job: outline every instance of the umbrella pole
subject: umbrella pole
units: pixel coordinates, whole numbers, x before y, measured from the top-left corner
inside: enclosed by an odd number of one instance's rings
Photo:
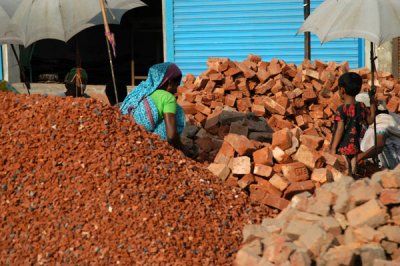
[[[371,80],[372,80],[370,92],[370,102],[373,103],[374,101],[376,91],[374,79],[375,65],[375,58],[376,60],[374,53],[374,45],[371,41],[370,55],[371,65]],[[379,163],[378,159],[377,146],[377,137],[376,118],[376,113],[373,118],[374,120],[374,151],[374,155],[373,159],[375,164],[377,164]],[[375,108],[377,107],[376,105]]]
[[[106,40],[108,52],[110,67],[111,71],[112,79],[114,90],[116,102],[119,103],[118,95],[116,87],[115,75],[114,72],[112,56],[109,42],[107,36],[106,36]],[[109,34],[110,32],[107,20],[104,2],[104,0],[100,0],[100,4],[103,18],[106,35]]]
[[[12,44],[11,43],[11,47],[16,60],[19,67],[21,78],[22,76],[23,81],[26,86],[26,88],[29,96],[30,94],[30,90],[31,88],[29,80],[28,82],[25,74],[25,72],[22,65],[21,64],[19,59],[14,45]]]
[[[311,60],[311,37],[310,32],[305,32],[304,35],[304,40],[305,44],[304,49],[304,55],[305,59]],[[310,14],[310,0],[305,0],[303,1],[304,5],[304,20],[306,20]]]

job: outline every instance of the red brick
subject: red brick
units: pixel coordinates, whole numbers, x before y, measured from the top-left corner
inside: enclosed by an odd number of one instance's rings
[[[231,158],[233,158],[235,154],[235,151],[231,145],[226,141],[224,141],[214,160],[215,163],[219,163],[228,164]]]
[[[231,61],[227,58],[208,58],[207,60],[207,64],[208,68],[214,70],[218,72],[222,72],[228,69],[229,65],[229,61]]]
[[[188,102],[184,101],[186,102],[180,102],[179,104],[182,108],[184,110],[185,114],[196,114],[197,112],[196,107],[195,109],[195,104],[193,103]]]
[[[274,86],[271,88],[271,92],[275,94],[277,94],[277,93],[282,91],[283,87],[283,84],[281,80],[277,80]]]
[[[229,134],[225,137],[224,141],[228,142],[235,150],[240,156],[248,154],[250,154],[256,149],[254,145],[247,137],[239,135],[233,134]]]
[[[269,180],[270,183],[275,187],[281,191],[283,191],[287,188],[289,184],[288,180],[287,180],[279,175],[278,174],[274,174]]]
[[[288,128],[284,128],[284,129],[277,131],[273,133],[272,146],[273,147],[279,147],[283,150],[285,150],[291,147],[292,145],[292,136],[291,132]]]
[[[270,194],[265,194],[265,195],[260,202],[271,207],[281,210],[285,209],[289,204],[291,202],[287,200],[276,195]]]
[[[319,72],[311,69],[306,69],[304,70],[303,71],[303,75],[310,77],[314,79],[319,80],[320,78]]]
[[[271,168],[273,167],[261,164],[255,164],[254,167],[253,174],[264,177],[270,177],[272,174],[273,169]]]
[[[306,181],[310,178],[308,170],[306,166],[302,163],[298,162],[282,165],[282,172],[283,174],[289,181],[294,182]]]
[[[400,101],[400,99],[396,97],[392,97],[388,102],[386,106],[388,111],[390,112],[397,113],[399,109]]]
[[[281,129],[286,128],[292,128],[293,126],[291,122],[287,120],[284,119],[283,116],[277,115],[272,115],[270,119],[268,120],[268,124],[273,128]]]
[[[285,115],[286,111],[286,109],[278,103],[270,98],[269,97],[265,97],[267,98],[264,98],[264,103],[265,109],[266,109],[273,114],[276,114]]]
[[[228,94],[227,96],[226,94],[224,101],[225,105],[232,107],[234,107],[236,102],[236,99],[238,99],[234,96],[230,94]]]
[[[281,66],[279,64],[278,60],[274,59],[272,59],[270,65],[268,67],[268,72],[272,75],[270,76],[274,76],[282,72]]]
[[[271,194],[278,196],[281,196],[281,191],[273,186],[269,181],[264,179],[260,177],[255,176],[255,179],[258,185],[268,193]]]
[[[214,175],[218,177],[223,181],[225,181],[228,177],[230,173],[230,170],[228,166],[224,164],[217,164],[213,163],[208,166],[208,170],[214,174]]]
[[[240,112],[248,112],[248,111],[251,106],[251,102],[250,98],[246,97],[244,97],[246,98],[238,99],[236,103],[237,105],[237,110]]]
[[[294,195],[299,194],[303,192],[308,192],[313,193],[315,187],[314,183],[310,180],[306,180],[308,181],[296,182],[292,182],[286,190],[283,197],[290,200]]]
[[[205,76],[201,76],[201,75],[197,77],[194,83],[194,84],[197,88],[199,90],[204,89],[207,84],[209,80],[209,78]]]
[[[235,96],[238,100],[239,99],[243,98],[243,92],[238,90],[234,90],[236,91],[231,91],[231,95]]]
[[[248,54],[248,60],[257,64],[261,62],[262,60],[263,59],[259,56],[252,54]]]
[[[233,76],[241,72],[241,70],[239,68],[235,67],[231,67],[223,73],[225,74],[223,75],[228,76]]]
[[[233,62],[236,64],[237,68],[239,68],[243,74],[245,78],[252,78],[254,77],[256,73],[245,65],[244,63],[236,61]]]
[[[203,113],[203,114],[208,116],[209,115],[211,114],[211,109],[203,104],[201,103],[196,103],[196,106],[195,107],[197,111]]]
[[[331,182],[333,181],[333,177],[331,172],[326,168],[316,168],[318,169],[314,169],[311,176],[311,180],[318,182],[322,184],[327,182]]]
[[[273,166],[273,157],[271,148],[268,146],[258,150],[253,153],[253,159],[255,164],[262,164],[270,166]]]
[[[259,68],[256,74],[257,76],[257,77],[261,83],[263,83],[271,76],[269,72],[265,69],[261,68]]]
[[[312,135],[302,135],[300,138],[301,144],[303,144],[308,147],[312,150],[318,150],[322,145],[324,141],[325,140],[321,137]]]
[[[201,113],[197,113],[195,116],[195,120],[201,124],[205,123],[207,117]]]
[[[306,89],[308,90],[304,90],[302,96],[302,100],[303,98],[304,102],[312,102],[316,100],[317,98],[317,96],[313,89]]]
[[[210,74],[209,77],[211,81],[220,81],[225,77],[220,73],[212,73],[214,74]]]
[[[265,109],[263,105],[259,105],[253,104],[251,107],[251,112],[253,112],[256,116],[263,117],[265,114]]]
[[[229,164],[229,166],[231,169],[232,170],[232,174],[241,175],[251,174],[251,165],[250,158],[246,156],[240,156],[242,157],[238,157],[232,158]]]
[[[234,176],[231,174],[226,180],[224,184],[227,186],[234,188],[234,187],[238,187],[238,178]]]
[[[312,169],[321,167],[323,165],[324,161],[323,157],[317,152],[314,150],[312,150],[306,146],[302,144],[299,148],[297,152],[294,157],[294,159],[305,164],[308,168]]]
[[[243,189],[245,189],[252,184],[256,182],[254,176],[252,174],[249,174],[245,175],[241,178],[240,179],[238,182],[239,187]]]
[[[188,101],[192,103],[194,103],[197,95],[199,95],[199,93],[197,92],[187,92],[183,94],[183,97]]]
[[[400,177],[399,172],[386,170],[385,171],[381,171],[379,174],[383,188],[400,188]]]
[[[395,204],[399,204],[400,202],[400,190],[396,189],[383,189],[380,195],[380,198],[379,198],[382,203],[386,205]]]
[[[218,101],[212,101],[210,107],[211,109],[215,109],[215,108],[219,107],[223,108],[224,104],[222,102]]]
[[[273,148],[272,152],[273,154],[274,159],[279,163],[288,163],[292,162],[291,157],[281,149],[281,148],[277,146],[278,147]]]

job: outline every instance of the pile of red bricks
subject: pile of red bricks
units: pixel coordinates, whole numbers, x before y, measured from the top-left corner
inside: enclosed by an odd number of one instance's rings
[[[252,205],[242,192],[229,189],[212,175],[203,164],[190,160],[155,135],[148,133],[133,123],[130,118],[121,115],[118,110],[93,99],[78,99],[36,95],[27,96],[0,92],[0,265],[54,265],[58,264],[81,265],[171,265],[230,265],[242,241],[241,230],[246,223],[259,223],[262,217],[270,214],[268,207]]]
[[[217,58],[210,58],[207,62],[209,69],[197,77],[190,75],[185,77],[183,86],[178,89],[178,102],[184,109],[189,119],[195,125],[189,128],[183,139],[186,144],[196,143],[200,151],[198,159],[212,162],[208,169],[232,186],[237,186],[249,191],[252,200],[266,204],[275,208],[282,209],[288,205],[292,196],[303,191],[313,191],[316,186],[337,178],[346,170],[346,164],[342,157],[325,152],[331,141],[334,113],[338,106],[342,103],[338,88],[338,77],[349,70],[348,63],[337,64],[333,62],[325,63],[316,59],[314,64],[307,60],[298,66],[274,59],[270,62],[263,62],[259,56],[249,55],[247,60],[240,62]],[[398,113],[400,106],[400,83],[387,73],[378,72],[377,87],[377,98],[386,101],[389,111]],[[353,70],[363,77],[363,90],[368,91],[370,74],[368,69]],[[196,132],[195,126],[201,129]]]
[[[252,265],[349,265],[382,266],[400,265],[400,167],[394,170],[375,173],[370,179],[362,179],[355,181],[349,177],[344,177],[336,182],[326,184],[316,190],[314,196],[306,192],[293,197],[288,207],[273,219],[269,218],[264,219],[261,224],[246,225],[243,232],[244,243],[236,258],[235,265],[239,266]]]

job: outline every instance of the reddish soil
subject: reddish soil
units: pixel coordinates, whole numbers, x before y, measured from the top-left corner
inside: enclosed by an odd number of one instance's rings
[[[266,207],[251,205],[246,195],[221,183],[206,170],[204,165],[188,159],[157,137],[146,132],[111,107],[92,99],[76,99],[36,95],[28,96],[0,92],[0,265],[48,264],[63,263],[71,264],[130,265],[134,264],[161,265],[222,265],[231,264],[242,241],[242,228],[247,222],[257,223],[270,212]]]

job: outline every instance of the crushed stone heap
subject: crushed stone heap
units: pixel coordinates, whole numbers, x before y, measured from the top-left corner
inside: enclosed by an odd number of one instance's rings
[[[248,198],[238,190],[229,190],[205,169],[204,165],[190,160],[154,135],[147,133],[113,108],[92,99],[79,99],[34,95],[28,96],[0,92],[0,265],[24,265],[29,264],[50,265],[55,263],[109,265],[117,264],[126,265],[139,264],[184,265],[191,264],[208,265],[212,264],[225,265],[230,264],[242,241],[241,231],[245,223],[256,223],[260,217],[268,215],[268,208],[249,204]]]

